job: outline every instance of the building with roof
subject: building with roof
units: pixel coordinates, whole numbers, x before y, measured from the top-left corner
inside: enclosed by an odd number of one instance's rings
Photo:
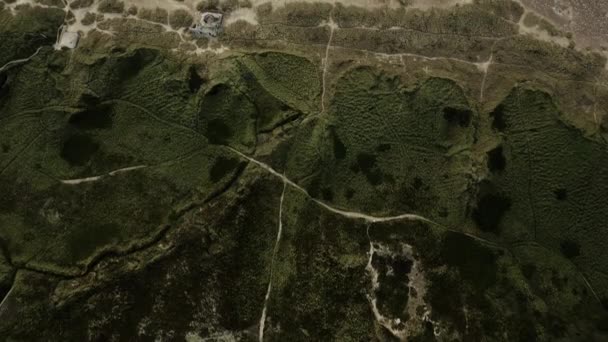
[[[58,51],[63,48],[72,49],[76,48],[80,39],[80,34],[77,32],[68,31],[68,29],[64,27],[61,31],[59,38],[55,47]]]
[[[190,32],[196,37],[216,38],[222,33],[223,14],[214,12],[204,12],[202,14],[200,22],[195,24],[194,27],[190,28]]]

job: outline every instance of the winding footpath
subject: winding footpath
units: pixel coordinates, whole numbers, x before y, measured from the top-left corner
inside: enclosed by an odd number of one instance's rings
[[[14,60],[7,63],[4,66],[0,67],[0,73],[6,70],[15,65],[24,63],[28,62],[36,56],[37,56],[40,51],[43,47],[39,47],[33,54],[26,58]]]
[[[247,160],[255,164],[276,177],[280,178],[283,182],[303,194],[317,204],[330,211],[341,216],[353,219],[361,219],[369,223],[379,223],[403,220],[419,221],[440,226],[442,225],[420,215],[408,213],[394,216],[374,216],[358,212],[347,211],[336,208],[320,200],[313,197],[302,187],[275,170],[270,166],[251,157],[246,155],[239,151],[231,147],[226,147],[230,150],[242,158]]]

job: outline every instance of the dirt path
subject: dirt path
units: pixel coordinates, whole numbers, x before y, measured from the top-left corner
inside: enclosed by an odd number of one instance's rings
[[[42,48],[43,47],[39,47],[32,55],[26,58],[14,60],[7,63],[4,66],[0,67],[0,72],[2,72],[6,70],[15,65],[25,63],[29,61],[33,58],[39,53]]]
[[[322,207],[332,212],[341,216],[353,219],[360,219],[370,223],[378,223],[403,220],[420,221],[440,226],[442,225],[420,215],[408,213],[394,216],[386,216],[378,217],[358,212],[342,210],[329,205],[322,201],[313,197],[302,187],[286,177],[285,175],[279,173],[268,165],[244,154],[241,152],[231,147],[227,147],[227,148],[241,157],[257,165],[280,179],[286,184],[303,194]]]
[[[266,295],[265,295],[262,313],[259,323],[259,342],[264,342],[264,335],[265,323],[267,315],[267,306],[270,296],[272,289],[272,280],[274,272],[274,265],[276,257],[278,253],[279,248],[282,235],[282,220],[283,204],[286,191],[287,187],[287,183],[283,181],[283,190],[280,199],[278,222],[277,234],[273,251],[270,268],[270,276],[267,289]]]
[[[4,297],[2,301],[0,303],[0,317],[3,315],[4,305],[7,301],[12,293],[15,287],[15,285],[13,284],[10,289]]]
[[[72,179],[60,180],[61,183],[69,185],[78,185],[84,183],[94,182],[105,178],[115,176],[119,174],[128,172],[149,167],[146,165],[138,165],[136,166],[127,167],[115,170],[102,175],[88,177],[76,179]]]
[[[326,112],[325,106],[326,88],[326,77],[329,64],[329,57],[331,46],[333,39],[335,30],[338,26],[333,20],[333,12],[335,8],[335,2],[329,15],[329,20],[326,26],[330,27],[330,35],[326,47],[325,52],[325,56],[322,61],[323,66],[322,79],[321,110],[322,108],[321,114]]]
[[[491,54],[487,62],[481,64],[480,67],[481,71],[483,72],[483,76],[480,89],[480,103],[483,102],[486,81],[490,66],[492,65],[493,58],[493,54]]]
[[[359,212],[343,210],[334,207],[318,199],[313,197],[302,187],[282,174],[273,169],[272,167],[245,154],[231,147],[227,146],[226,148],[240,157],[252,163],[265,170],[274,176],[280,178],[285,184],[290,186],[294,189],[301,193],[321,207],[331,212],[350,219],[361,219],[371,224],[376,223],[382,223],[405,220],[422,222],[437,226],[447,231],[464,235],[470,238],[498,249],[506,249],[497,243],[469,233],[454,229],[448,227],[418,214],[408,213],[392,216],[375,216]]]

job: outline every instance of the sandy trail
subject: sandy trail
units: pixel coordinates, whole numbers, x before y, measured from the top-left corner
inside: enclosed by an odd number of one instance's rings
[[[450,228],[423,216],[416,214],[408,213],[392,216],[375,216],[363,213],[353,211],[349,211],[336,208],[320,200],[313,197],[302,187],[282,174],[273,169],[272,167],[245,154],[227,145],[226,148],[240,157],[252,163],[265,170],[274,176],[280,178],[285,184],[290,186],[294,189],[303,194],[318,205],[331,212],[350,219],[360,219],[372,224],[375,223],[382,223],[405,220],[422,222],[437,226],[447,231],[464,235],[479,242],[484,243],[495,248],[505,249],[497,243],[466,232]]]
[[[331,47],[331,44],[333,40],[335,29],[339,26],[333,21],[333,17],[332,15],[335,8],[335,2],[334,6],[330,12],[329,17],[329,21],[326,26],[330,27],[330,34],[325,51],[325,56],[322,61],[323,66],[322,79],[321,109],[321,114],[326,112],[325,106],[326,88],[326,77],[329,64],[329,55]]]
[[[483,76],[480,89],[480,102],[483,102],[484,96],[485,86],[488,73],[493,60],[493,54],[491,54],[488,61],[480,65],[480,69],[482,70],[483,74]]]
[[[112,171],[102,175],[82,178],[76,179],[72,179],[60,180],[61,183],[68,185],[78,185],[84,183],[94,182],[109,177],[115,176],[119,174],[128,172],[148,167],[145,165],[138,165],[136,166],[126,167]]]
[[[4,305],[5,304],[12,293],[15,287],[15,285],[13,284],[10,289],[4,297],[2,301],[0,303],[0,317],[1,317],[3,313],[3,309]]]
[[[276,257],[278,253],[279,248],[282,235],[282,220],[283,204],[286,191],[287,187],[287,183],[283,181],[283,190],[280,199],[277,235],[273,251],[270,268],[270,277],[264,301],[262,313],[259,323],[259,342],[263,342],[264,336],[265,323],[267,315],[267,306],[270,296],[272,289],[272,281],[274,270],[274,265]]]
[[[378,217],[358,212],[342,210],[329,205],[322,201],[313,197],[302,187],[286,177],[285,175],[281,174],[268,165],[244,154],[241,152],[231,147],[227,147],[233,152],[245,159],[259,166],[273,175],[281,179],[286,184],[292,187],[303,194],[322,207],[336,214],[353,219],[361,219],[370,223],[377,223],[404,220],[420,221],[440,226],[441,225],[425,217],[415,214],[407,213],[399,215]]]
[[[26,58],[14,60],[7,63],[4,66],[0,67],[0,72],[2,72],[6,70],[15,65],[25,63],[29,61],[37,55],[39,55],[38,54],[42,48],[43,47],[39,47],[32,55]]]

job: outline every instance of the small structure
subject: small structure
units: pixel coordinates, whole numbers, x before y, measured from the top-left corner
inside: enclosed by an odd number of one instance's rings
[[[202,14],[200,22],[194,25],[194,27],[190,28],[191,33],[196,37],[216,38],[221,34],[222,30],[223,14],[219,13],[211,12],[204,12]]]
[[[80,34],[77,32],[71,32],[64,28],[65,29],[62,29],[58,43],[56,46],[56,49],[60,49],[64,48],[73,49],[77,47],[80,38]]]

